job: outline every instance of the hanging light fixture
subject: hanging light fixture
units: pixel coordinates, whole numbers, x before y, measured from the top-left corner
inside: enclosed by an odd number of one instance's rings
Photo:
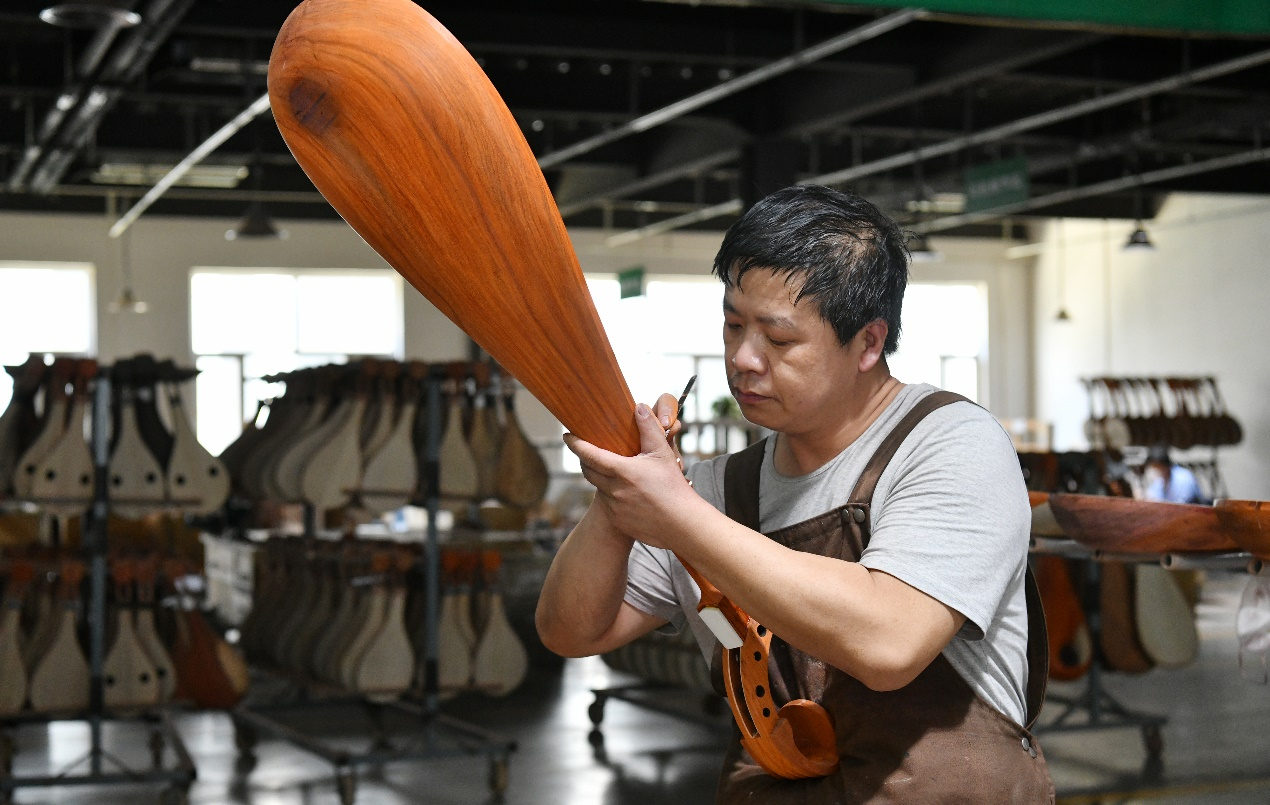
[[[1072,319],[1065,306],[1066,274],[1065,243],[1065,231],[1063,219],[1059,218],[1057,223],[1058,231],[1057,249],[1058,253],[1058,290],[1059,308],[1054,320],[1060,322],[1069,322]]]
[[[141,314],[148,311],[147,303],[139,299],[134,291],[131,267],[129,243],[131,234],[126,230],[123,235],[117,239],[122,288],[115,300],[110,303],[109,308],[112,313],[132,313]]]
[[[225,238],[232,241],[242,238],[255,239],[284,239],[288,237],[288,232],[277,227],[264,208],[263,204],[258,198],[250,203],[242,219],[236,227],[226,231]],[[263,175],[261,154],[260,127],[258,123],[253,123],[254,151],[251,169],[251,176],[253,187],[258,196],[263,187]]]
[[[133,4],[124,0],[80,0],[76,2],[53,3],[41,10],[39,16],[41,20],[51,25],[75,29],[100,29],[110,27],[121,29],[137,26],[143,18],[129,7]]]
[[[1126,251],[1155,251],[1155,246],[1150,239],[1140,220],[1136,220],[1134,229],[1130,234],[1126,242],[1122,248]]]
[[[241,238],[276,239],[287,239],[289,232],[279,229],[268,214],[260,201],[252,201],[249,205],[243,218],[236,227],[226,231],[225,238],[231,241]]]

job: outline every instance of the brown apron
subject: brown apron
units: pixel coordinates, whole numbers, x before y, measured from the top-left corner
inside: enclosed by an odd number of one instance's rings
[[[834,718],[840,760],[839,771],[823,778],[788,781],[767,775],[742,748],[735,724],[720,780],[718,803],[802,803],[935,805],[939,803],[1054,803],[1055,791],[1036,738],[976,695],[942,653],[904,689],[875,692],[849,675],[775,638],[770,663],[771,692],[777,705],[802,697],[822,704]],[[926,415],[943,405],[966,399],[948,392],[935,392],[922,399],[887,437],[866,466],[846,506],[766,535],[787,548],[857,562],[870,537],[870,505],[877,482],[900,444]],[[729,517],[758,531],[759,472],[765,451],[762,441],[729,459],[725,472],[725,508]],[[1029,624],[1028,657],[1027,724],[1032,725],[1043,701],[1048,666],[1044,619],[1030,570],[1025,581]],[[714,669],[722,668],[721,657],[716,653]]]

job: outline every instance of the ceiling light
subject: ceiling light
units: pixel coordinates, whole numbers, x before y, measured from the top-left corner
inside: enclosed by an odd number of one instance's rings
[[[733,70],[725,67],[726,68],[720,68],[717,73],[719,80],[728,80],[732,78],[734,74]]]
[[[515,68],[519,71],[523,71],[527,69],[528,65],[528,61],[524,58],[518,58],[514,63]]]
[[[56,3],[45,8],[39,14],[40,19],[49,24],[67,28],[96,29],[109,27],[126,28],[138,25],[142,20],[141,16],[116,0],[82,0],[78,2]]]
[[[1070,321],[1071,317],[1065,307],[1061,307],[1054,319],[1059,322],[1065,322]]]
[[[541,132],[545,128],[545,124],[543,120],[539,119],[536,119],[531,122],[531,129],[536,132]]]
[[[598,69],[600,74],[606,76],[610,75],[612,71],[612,66],[607,63],[600,64]]]
[[[256,239],[285,239],[290,234],[285,230],[281,230],[276,226],[259,201],[253,201],[248,207],[244,217],[236,227],[229,230],[224,234],[227,240],[236,240],[241,238]]]
[[[1135,221],[1135,228],[1130,234],[1125,244],[1122,248],[1126,251],[1155,251],[1155,246],[1151,241],[1148,234],[1141,224],[1141,221]]]
[[[150,186],[155,184],[172,170],[173,165],[118,162],[107,162],[98,167],[90,176],[91,181],[98,184]],[[250,174],[246,165],[196,165],[184,173],[175,185],[193,187],[231,189],[236,187]]]
[[[909,250],[911,261],[917,263],[942,262],[943,258],[943,254],[931,248],[925,235],[914,235],[912,245]]]
[[[557,69],[559,73],[564,74],[568,73],[572,67],[568,61],[562,61],[557,64]]]
[[[689,66],[684,66],[680,71],[680,75],[682,79],[687,80],[691,79],[693,76],[693,69]]]
[[[141,314],[147,312],[148,308],[147,303],[137,298],[132,288],[124,286],[119,295],[109,306],[111,312],[114,313],[124,312]]]

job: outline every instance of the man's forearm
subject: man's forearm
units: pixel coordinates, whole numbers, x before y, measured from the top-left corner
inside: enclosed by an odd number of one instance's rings
[[[561,546],[547,574],[536,612],[536,623],[543,644],[557,653],[569,656],[583,656],[595,652],[598,641],[613,625],[622,606],[627,581],[627,561],[634,541],[614,529],[598,506],[593,505]]]

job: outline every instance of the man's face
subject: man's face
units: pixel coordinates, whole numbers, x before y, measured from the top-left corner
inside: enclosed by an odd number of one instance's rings
[[[794,303],[802,282],[796,279],[787,283],[788,276],[761,268],[746,272],[741,283],[727,288],[724,297],[724,346],[729,385],[746,418],[759,425],[791,435],[812,431],[841,417],[849,390],[858,377],[858,356],[852,344],[841,345],[832,327],[822,319],[811,298]]]

